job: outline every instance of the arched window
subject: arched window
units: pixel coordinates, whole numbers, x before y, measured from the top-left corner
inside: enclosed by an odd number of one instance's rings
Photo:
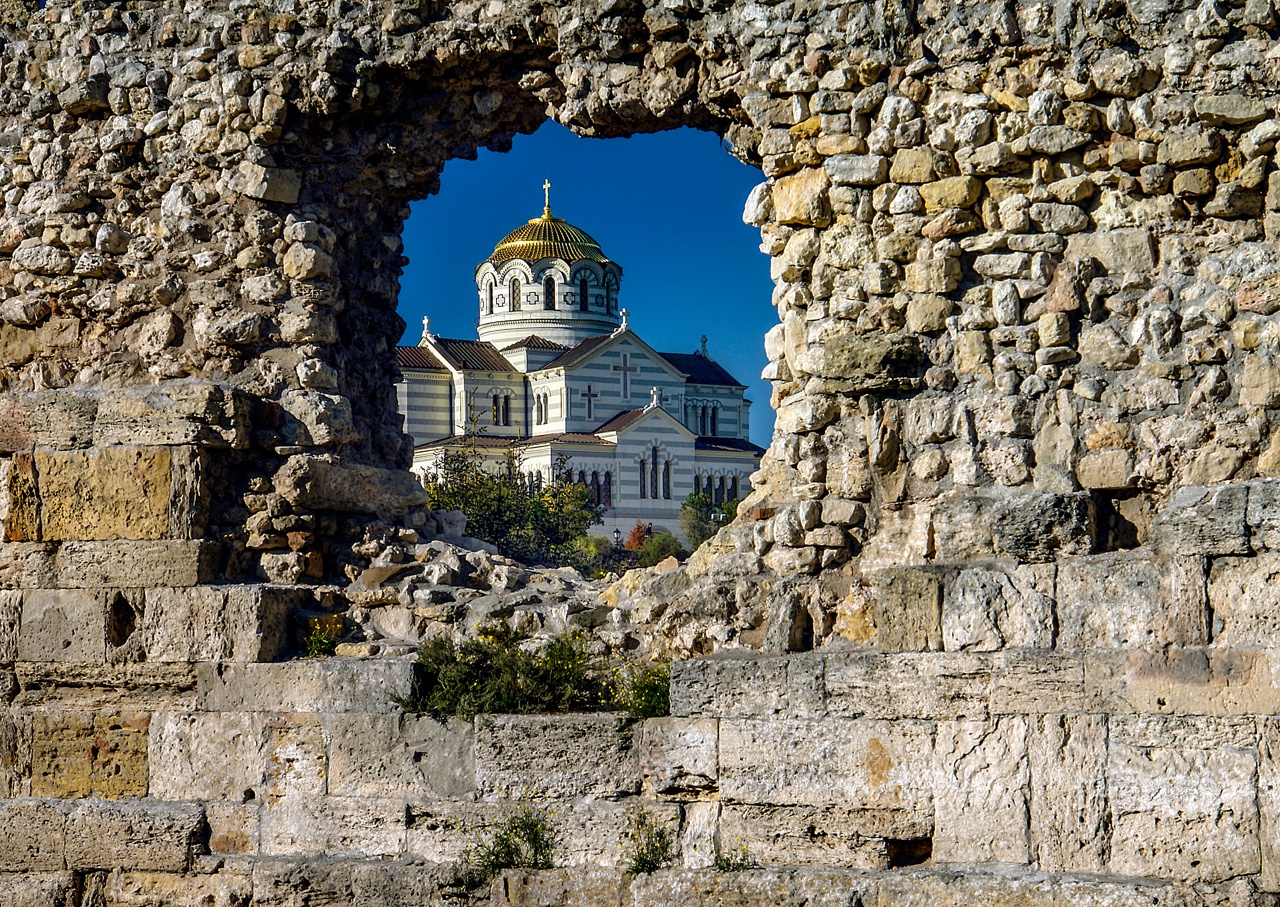
[[[521,286],[518,278],[512,278],[510,286],[511,302],[511,310],[516,311],[521,309]]]
[[[698,431],[700,435],[707,435],[707,407],[701,406],[699,409],[699,426]]]
[[[664,462],[662,477],[662,497],[667,500],[671,500],[671,482],[672,464],[669,459]]]
[[[501,416],[501,405],[500,396],[495,393],[492,399],[493,403],[492,414],[492,424],[496,426],[500,424]]]
[[[511,426],[510,406],[511,396],[502,396],[502,424],[505,426]]]
[[[652,446],[651,475],[652,498],[657,499],[659,495],[659,450],[657,446]]]
[[[725,480],[724,476],[720,476],[717,483],[713,500],[714,506],[719,507],[725,502]]]
[[[601,499],[600,503],[607,508],[612,508],[612,471],[606,471],[604,475],[603,483],[601,491]]]
[[[594,506],[598,506],[601,502],[601,484],[599,472],[593,470],[591,474],[588,498],[590,503]]]
[[[710,410],[710,435],[714,437],[718,435],[718,407],[713,406]]]
[[[555,292],[555,284],[553,276],[547,276],[544,282],[544,309],[553,311],[556,307]]]
[[[487,288],[487,314],[492,315],[494,312],[494,284],[489,281]]]
[[[588,294],[589,290],[588,278],[586,274],[582,274],[579,279],[579,310],[587,313],[589,305],[589,298]]]
[[[639,462],[639,477],[640,481],[639,486],[640,496],[642,499],[647,498],[647,480],[648,476],[647,467],[647,461],[642,458]]]
[[[607,314],[613,314],[614,310],[613,287],[612,277],[606,276],[604,283],[605,306]]]

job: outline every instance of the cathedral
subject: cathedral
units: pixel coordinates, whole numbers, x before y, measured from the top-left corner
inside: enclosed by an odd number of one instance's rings
[[[549,183],[543,183],[547,196],[542,215],[506,235],[475,271],[478,294],[478,339],[450,339],[433,334],[426,318],[418,346],[398,347],[399,401],[408,433],[415,439],[414,472],[425,476],[448,450],[473,443],[497,464],[513,451],[532,485],[549,481],[556,463],[564,458],[573,480],[586,486],[592,500],[603,506],[604,524],[592,532],[625,536],[638,520],[656,530],[680,534],[677,519],[683,500],[694,491],[706,492],[717,503],[745,496],[763,450],[749,441],[746,388],[708,355],[706,337],[694,353],[662,353],[653,349],[631,329],[619,299],[622,270],[590,235],[550,213]]]

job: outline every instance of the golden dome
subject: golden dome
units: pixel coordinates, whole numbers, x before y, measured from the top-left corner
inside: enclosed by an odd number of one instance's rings
[[[558,258],[569,262],[588,260],[603,264],[609,262],[595,239],[562,219],[551,216],[550,206],[546,206],[541,217],[533,219],[505,236],[497,245],[487,261],[496,265],[508,261],[518,259],[531,262],[546,258]]]

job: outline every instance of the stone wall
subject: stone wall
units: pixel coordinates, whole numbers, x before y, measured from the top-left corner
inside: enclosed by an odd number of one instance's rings
[[[802,903],[1274,904],[1274,698],[1278,339],[1276,13],[1270,0],[919,3],[681,0],[586,3],[260,0],[51,4],[0,3],[0,799],[1,899],[20,904],[399,902],[432,899],[470,824],[527,797],[558,805],[569,835],[563,872],[499,880],[491,899],[512,904]],[[744,207],[772,259],[779,324],[764,338],[779,428],[741,516],[680,570],[625,576],[582,612],[650,648],[703,656],[676,669],[677,718],[628,729],[613,718],[491,719],[451,728],[399,716],[386,696],[408,683],[404,658],[290,662],[290,615],[353,600],[412,624],[442,573],[437,563],[399,570],[449,522],[424,511],[395,404],[396,297],[407,203],[433,193],[446,160],[508,145],[548,117],[596,137],[683,126],[715,130],[765,177]],[[681,826],[682,870],[630,881],[616,870],[623,805],[640,798]],[[715,841],[742,837],[768,869],[726,876],[705,869]]]

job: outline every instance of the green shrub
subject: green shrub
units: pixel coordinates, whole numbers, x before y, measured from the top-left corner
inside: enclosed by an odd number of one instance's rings
[[[627,872],[632,875],[651,873],[670,862],[674,835],[668,827],[654,819],[642,806],[635,806],[628,815],[628,827],[627,836],[630,842],[626,855],[627,859]]]
[[[644,567],[651,567],[671,556],[681,559],[687,557],[688,553],[680,544],[677,538],[669,533],[661,532],[655,534],[644,542],[637,551],[639,566]]]
[[[738,499],[731,499],[716,507],[711,496],[704,493],[694,492],[689,495],[682,504],[679,520],[681,528],[689,542],[695,548],[714,535],[726,524],[734,519],[739,503]]]
[[[480,713],[535,713],[598,709],[605,701],[604,670],[588,651],[586,639],[581,631],[571,631],[555,638],[539,650],[530,651],[524,645],[529,638],[510,629],[506,624],[491,624],[480,628],[478,637],[458,646],[445,637],[436,637],[421,645],[416,665],[413,693],[400,704],[410,711],[428,712],[438,717],[456,716],[469,719]]]
[[[625,666],[617,671],[614,693],[615,704],[634,718],[641,719],[668,716],[670,712],[669,690],[670,684],[670,666],[665,663],[655,663],[647,666]]]
[[[502,871],[508,869],[544,870],[553,868],[553,852],[559,841],[559,833],[546,810],[526,805],[511,813],[499,822],[483,831],[467,850],[467,865],[458,869],[448,887],[473,891],[487,884]]]
[[[311,658],[327,657],[335,655],[337,643],[342,633],[344,623],[342,615],[335,614],[311,618],[307,623],[308,632],[302,641],[306,657]]]

